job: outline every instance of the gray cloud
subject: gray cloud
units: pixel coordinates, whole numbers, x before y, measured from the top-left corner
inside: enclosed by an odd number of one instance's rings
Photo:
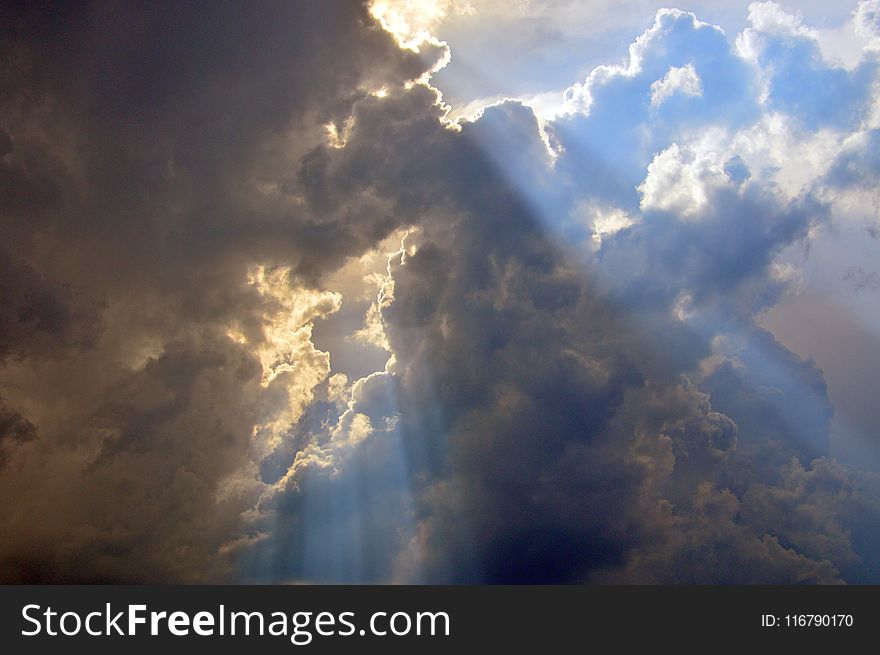
[[[263,390],[254,349],[265,340],[264,317],[282,309],[246,280],[252,265],[289,266],[291,288],[313,283],[388,235],[401,222],[367,193],[336,207],[322,206],[297,172],[310,151],[326,140],[326,124],[344,122],[353,104],[384,85],[400,85],[425,71],[424,57],[402,52],[357,3],[272,3],[255,12],[243,5],[166,7],[94,4],[55,8],[21,4],[4,6],[0,41],[2,116],[0,147],[0,218],[5,246],[0,261],[0,356],[5,360],[2,379],[4,468],[0,514],[8,537],[0,550],[4,580],[190,581],[228,578],[234,552],[223,546],[235,536],[240,513],[253,505],[256,476],[250,456],[252,432],[278,383]],[[253,344],[244,348],[226,336],[231,326],[248,336]]]
[[[358,104],[354,132],[343,151],[322,150],[320,189],[373,187],[409,215],[420,216],[416,250],[394,268],[394,301],[382,313],[395,362],[369,384],[384,391],[377,397],[361,396],[348,408],[378,424],[383,417],[397,421],[333,462],[293,465],[295,484],[284,486],[266,507],[279,525],[304,521],[287,559],[278,543],[260,547],[275,553],[272,570],[254,574],[299,579],[396,579],[438,581],[818,582],[865,581],[876,575],[869,558],[878,535],[862,521],[871,516],[873,475],[843,468],[826,459],[831,411],[821,374],[754,325],[754,317],[776,302],[786,285],[772,269],[776,254],[828,219],[830,208],[808,191],[789,199],[770,183],[718,167],[693,193],[706,193],[692,215],[677,207],[641,210],[640,221],[605,239],[594,256],[556,242],[575,201],[596,193],[634,212],[633,192],[619,187],[618,171],[608,170],[595,144],[622,147],[607,135],[637,128],[598,93],[585,121],[595,121],[587,135],[572,136],[572,121],[550,123],[550,132],[564,148],[552,168],[533,115],[513,102],[490,108],[459,132],[439,129],[425,91]],[[309,488],[332,498],[336,484],[337,506],[327,499],[318,525],[325,543],[361,543],[370,555],[353,570],[351,553],[331,548],[320,563],[307,566]],[[707,27],[689,43],[694,24],[688,15],[674,16],[675,43],[700,66],[707,52],[748,77],[721,36]],[[647,94],[654,75],[626,81],[630,94]],[[590,166],[572,146],[579,139],[592,146]],[[405,476],[392,503],[387,480],[401,477],[401,457]],[[655,135],[663,149],[677,133],[665,130]],[[644,52],[651,70],[665,71],[667,63],[652,62],[650,48]],[[728,100],[709,97],[706,116]],[[829,482],[828,475],[845,481],[845,497]]]
[[[0,470],[9,462],[9,455],[6,449],[36,439],[36,429],[34,425],[19,413],[5,406],[0,398]]]
[[[777,255],[829,220],[830,208],[811,188],[789,196],[729,144],[712,149],[687,140],[691,128],[746,128],[762,118],[755,75],[722,33],[680,12],[664,12],[642,42],[640,69],[608,71],[580,87],[591,99],[582,112],[542,125],[529,108],[507,101],[458,126],[444,125],[436,91],[413,84],[440,51],[404,52],[356,4],[295,4],[246,9],[71,7],[63,17],[15,7],[2,40],[2,220],[11,237],[2,270],[3,450],[0,514],[11,537],[0,549],[9,580],[568,582],[825,582],[877,580],[876,478],[827,459],[830,409],[822,375],[755,325],[755,316],[778,300],[786,285],[774,267]],[[313,324],[339,309],[329,281],[340,268],[412,225],[402,250],[390,258],[377,318],[393,354],[384,371],[347,381],[311,341]],[[652,110],[651,86],[674,66],[694,64],[702,95],[674,96]],[[585,204],[624,213],[631,221],[592,246],[580,213]]]
[[[812,199],[796,199],[786,206],[773,193],[727,194],[708,203],[720,213],[694,225],[659,216],[621,233],[599,252],[596,274],[608,274],[606,259],[619,248],[621,261],[647,260],[611,276],[616,285],[593,279],[558,245],[534,205],[547,196],[510,187],[511,170],[528,179],[546,169],[515,155],[543,150],[533,117],[508,105],[490,110],[479,121],[453,133],[421,118],[375,123],[370,112],[397,112],[413,99],[405,95],[358,108],[358,128],[344,150],[325,153],[326,170],[353,182],[355,162],[381,160],[402,175],[413,166],[435,173],[418,186],[380,187],[402,206],[422,205],[417,250],[394,267],[394,302],[382,312],[395,360],[389,371],[374,377],[349,410],[369,417],[372,426],[394,417],[394,429],[378,431],[333,461],[293,464],[295,484],[286,484],[263,505],[276,540],[261,542],[247,559],[246,574],[261,579],[483,581],[836,582],[846,573],[860,577],[846,530],[760,521],[742,508],[759,492],[776,493],[793,458],[808,476],[825,467],[827,435],[830,412],[820,374],[748,322],[774,298],[769,266],[774,251],[803,236],[814,219],[828,211]],[[695,299],[745,331],[746,347],[701,368],[713,352],[708,338],[673,317],[671,310],[681,289],[696,280]],[[484,154],[486,142],[501,133],[519,144],[499,160]],[[842,544],[838,550],[810,549],[795,537],[797,529]],[[416,137],[434,144],[414,162],[407,143]],[[327,549],[315,558],[312,540],[319,540]],[[313,494],[322,499],[320,511],[308,507]],[[755,217],[755,224],[733,222],[743,215]],[[654,293],[631,295],[654,283]],[[333,438],[321,431],[324,451]]]

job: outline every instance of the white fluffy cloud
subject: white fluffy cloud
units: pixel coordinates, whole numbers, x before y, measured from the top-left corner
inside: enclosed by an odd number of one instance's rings
[[[671,67],[662,78],[651,84],[651,104],[655,106],[659,105],[674,94],[678,93],[691,97],[698,97],[702,95],[702,87],[700,79],[692,63],[682,67]]]
[[[715,153],[709,152],[695,153],[682,148],[677,144],[672,144],[669,148],[657,154],[649,165],[647,177],[638,189],[642,195],[640,206],[643,211],[658,210],[673,213],[685,219],[692,219],[698,216],[705,208],[714,190],[722,186],[729,185],[730,181],[721,161]]]

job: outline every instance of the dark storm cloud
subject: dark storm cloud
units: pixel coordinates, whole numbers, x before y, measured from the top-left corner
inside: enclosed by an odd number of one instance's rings
[[[688,125],[684,102],[695,101],[695,124],[720,116],[736,127],[757,119],[758,103],[735,106],[711,75],[720,66],[739,93],[758,93],[757,84],[720,32],[679,12],[662,12],[641,51],[644,74],[610,74],[605,88],[599,80],[587,116],[551,122],[544,131],[530,110],[510,101],[488,109],[457,131],[442,128],[433,92],[420,87],[358,102],[344,149],[319,146],[304,161],[299,173],[312,204],[332,211],[370,192],[420,228],[411,239],[416,251],[398,254],[391,270],[394,300],[381,313],[394,358],[385,370],[355,385],[349,404],[322,404],[301,419],[296,435],[312,434],[306,446],[278,449],[272,465],[288,461],[286,474],[261,498],[251,526],[254,545],[244,549],[242,572],[246,579],[502,582],[830,582],[876,580],[875,478],[826,460],[830,411],[822,375],[754,325],[754,316],[775,302],[785,285],[772,264],[777,253],[828,219],[829,208],[807,190],[791,199],[752,173],[734,151],[718,162],[670,148]],[[559,243],[579,199],[596,197],[637,213],[640,220],[604,240],[595,255]],[[703,97],[678,100],[677,108],[652,136],[655,149],[628,147],[641,136],[654,81],[690,60],[706,82]]]
[[[53,285],[28,265],[15,262],[5,253],[0,253],[0,358],[22,358],[47,352],[61,354],[66,348],[77,349],[92,344],[101,328],[100,307],[98,303],[77,293],[67,285]]]
[[[4,358],[3,458],[15,457],[15,470],[4,470],[0,508],[5,536],[0,552],[0,579],[183,581],[223,578],[229,573],[229,556],[220,546],[234,537],[239,514],[255,502],[247,493],[250,437],[262,399],[259,362],[225,334],[232,323],[259,343],[266,303],[245,280],[250,264],[290,265],[293,279],[314,281],[385,237],[402,221],[367,193],[336,206],[323,206],[309,187],[307,154],[326,139],[325,123],[343,123],[353,104],[384,85],[399,85],[422,74],[431,61],[400,50],[356,2],[293,3],[152,5],[125,3],[52,4],[5,3],[0,21],[0,219],[4,238],[0,269],[0,357]]]
[[[614,76],[594,93],[588,116],[550,122],[549,146],[561,147],[554,167],[538,122],[528,109],[510,102],[491,107],[458,132],[440,129],[426,89],[358,103],[354,131],[343,150],[316,150],[311,179],[320,190],[373,188],[406,216],[418,216],[417,251],[400,259],[393,270],[394,300],[382,314],[395,359],[386,372],[375,375],[348,407],[328,411],[345,427],[353,414],[394,421],[357,445],[333,446],[332,427],[318,430],[317,450],[293,463],[287,481],[263,500],[260,527],[284,538],[259,542],[244,573],[260,579],[386,579],[469,582],[830,582],[876,580],[875,478],[827,460],[830,409],[822,376],[812,363],[800,360],[753,323],[756,315],[776,302],[785,285],[772,266],[777,253],[829,219],[829,207],[807,190],[791,199],[752,173],[736,153],[703,169],[697,157],[655,157],[684,132],[661,121],[654,136],[657,152],[627,148],[628,130],[640,136],[653,82],[690,59],[708,81],[720,66],[740,82],[735,93],[757,94],[757,84],[721,33],[683,13],[662,14],[642,51],[642,73]],[[573,205],[579,198],[597,198],[637,211],[641,220],[604,240],[594,256],[559,245]],[[722,117],[735,127],[757,118],[758,103],[735,103],[712,83],[697,100],[696,124]],[[636,153],[626,190],[601,164],[621,161],[598,148]],[[656,177],[660,207],[643,201],[651,190],[637,187],[647,170]],[[679,204],[662,204],[688,176],[690,166],[695,180]],[[321,498],[320,511],[308,510],[309,499]]]
[[[877,579],[876,480],[826,460],[829,408],[821,375],[754,325],[754,316],[775,301],[783,284],[773,270],[774,256],[827,218],[828,208],[807,191],[788,199],[731,152],[714,159],[674,143],[693,127],[749,125],[760,114],[755,77],[721,32],[681,12],[663,11],[636,51],[639,66],[605,71],[588,84],[590,109],[543,126],[528,107],[504,102],[456,129],[444,125],[437,94],[417,79],[439,50],[403,51],[354,3],[286,3],[253,8],[243,5],[15,7],[4,10],[0,207],[7,240],[0,335],[4,338],[2,521],[8,538],[0,547],[3,580],[573,582],[828,582]],[[417,227],[390,263],[381,321],[393,355],[385,369],[346,385],[310,345],[310,320],[333,311],[334,299],[310,288],[400,228]],[[596,251],[561,241],[584,199],[609,203],[639,219],[603,239]],[[689,64],[700,78],[701,94],[675,92],[659,105],[651,102],[654,84]],[[246,283],[254,264],[289,266],[289,275]],[[293,424],[267,428],[287,406]],[[286,294],[300,291],[308,312]],[[275,350],[273,327],[287,340]]]
[[[7,448],[32,440],[36,438],[36,429],[34,425],[19,413],[6,407],[0,398],[0,471],[6,465],[9,459]]]
[[[780,291],[769,267],[775,253],[825,217],[828,209],[810,197],[787,201],[760,186],[738,191],[746,176],[731,177],[712,195],[698,221],[681,221],[675,212],[646,214],[644,222],[612,237],[583,272],[584,262],[554,241],[555,224],[540,212],[561,210],[570,194],[553,189],[549,156],[532,112],[514,103],[499,104],[458,132],[440,129],[426,90],[358,104],[354,131],[344,150],[321,149],[321,189],[375,187],[400,210],[420,217],[417,249],[394,266],[394,301],[382,313],[395,362],[354,394],[352,404],[329,414],[367,416],[374,427],[393,417],[393,425],[374,432],[359,444],[334,445],[333,427],[317,430],[316,449],[307,459],[288,451],[289,478],[261,503],[260,529],[272,532],[247,555],[243,571],[248,579],[382,580],[481,582],[832,582],[872,578],[872,568],[857,565],[878,539],[861,515],[841,513],[841,524],[824,525],[805,515],[775,523],[752,508],[766,494],[798,496],[800,487],[785,491],[791,466],[813,479],[826,469],[827,438],[830,410],[821,376],[812,364],[798,359],[750,322]],[[720,319],[724,338],[744,340],[728,354],[712,349],[717,330],[707,334],[674,317],[674,304],[684,290],[692,292],[692,303]],[[822,487],[808,493],[817,508],[834,506],[836,491]],[[854,487],[863,484],[859,473],[836,469]],[[762,509],[778,517],[789,510],[781,502]],[[380,174],[392,171],[391,179],[418,182],[389,186]],[[860,488],[857,502],[870,506],[870,494]],[[864,541],[848,539],[858,525]]]
[[[25,5],[20,16],[9,16],[4,42],[4,128],[11,136],[8,171],[20,178],[4,200],[4,215],[25,241],[40,206],[55,202],[49,219],[57,239],[74,236],[75,255],[92,256],[96,275],[112,270],[128,284],[145,276],[170,278],[178,285],[181,266],[207,275],[229,267],[244,253],[261,252],[309,271],[319,266],[313,246],[321,245],[320,259],[338,263],[346,252],[372,244],[369,227],[322,210],[317,216],[301,205],[295,175],[298,159],[324,137],[324,123],[348,116],[352,102],[370,89],[416,76],[425,68],[417,57],[403,55],[383,32],[367,26],[365,12],[354,3],[278,3],[255,12],[241,4],[208,10],[198,5],[161,9],[121,4],[39,11]],[[28,221],[13,221],[16,207],[27,206]]]
[[[684,359],[653,354],[682,330],[667,322],[664,333],[642,334],[627,323],[640,315],[618,310],[538,240],[521,239],[519,248],[495,241],[486,212],[476,221],[463,224],[457,240],[429,257],[438,264],[420,272],[418,252],[397,278],[395,305],[387,313],[401,366],[404,406],[439,405],[452,472],[430,487],[418,541],[423,559],[411,569],[429,580],[566,582],[606,579],[684,581],[832,580],[834,569],[774,544],[773,533],[739,522],[735,511],[729,515],[727,532],[711,509],[711,495],[734,499],[756,479],[771,477],[791,456],[816,454],[784,420],[772,420],[780,408],[799,401],[821,417],[812,429],[827,429],[824,401],[824,389],[805,396],[800,388],[767,394],[737,370],[722,389],[741,389],[720,413],[709,396],[678,380],[705,348],[698,339]],[[632,573],[633,561],[684,539],[701,555],[727,549],[717,562],[693,569],[679,544],[670,548],[662,573]],[[409,294],[442,299],[418,322],[419,337],[397,324],[398,314],[408,306],[425,307]],[[509,213],[502,218],[506,231],[516,226]],[[480,262],[488,262],[491,270],[481,276]],[[750,560],[765,562],[762,568],[746,565]],[[417,435],[422,422],[408,428]]]
[[[71,422],[62,434],[40,435],[54,440],[21,455],[21,468],[4,479],[8,490],[27,483],[27,492],[7,500],[16,510],[4,520],[7,533],[3,549],[3,569],[6,579],[47,567],[47,578],[63,581],[192,581],[226,576],[228,563],[217,552],[253,499],[239,494],[235,488],[218,488],[218,483],[238,472],[248,462],[247,450],[258,389],[259,366],[229,339],[206,336],[168,344],[164,353],[141,370],[102,390],[100,404],[83,422]],[[44,581],[36,573],[31,582]]]

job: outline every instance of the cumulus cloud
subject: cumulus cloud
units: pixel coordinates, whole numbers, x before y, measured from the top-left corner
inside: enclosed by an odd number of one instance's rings
[[[714,187],[721,187],[729,184],[730,180],[721,162],[712,157],[712,153],[702,153],[700,157],[683,151],[676,143],[657,155],[649,165],[646,179],[638,188],[642,195],[640,206],[643,211],[656,210],[671,212],[684,218],[690,218],[700,213],[707,203]]]
[[[261,489],[256,465],[313,401],[313,387],[329,377],[329,357],[311,342],[313,322],[339,309],[339,297],[319,282],[348,259],[373,248],[405,220],[367,189],[348,199],[320,187],[321,162],[308,154],[327,141],[327,124],[342,130],[354,104],[386,85],[404,86],[432,64],[430,47],[420,56],[402,51],[357,3],[274,5],[255,13],[231,4],[207,13],[196,7],[170,13],[159,7],[81,5],[60,12],[34,6],[6,7],[0,41],[3,63],[0,210],[3,232],[0,338],[4,408],[2,507],[5,538],[0,554],[4,579],[190,581],[227,578],[231,573],[240,514],[254,505]]]
[[[687,12],[662,9],[619,66],[601,66],[567,91],[568,113],[547,121],[516,100],[500,101],[452,124],[429,75],[448,52],[430,31],[452,4],[422,18],[391,3],[283,4],[256,13],[228,5],[206,15],[191,7],[173,20],[160,8],[68,9],[64,29],[36,8],[20,9],[3,34],[2,208],[11,239],[2,263],[3,284],[0,512],[10,537],[0,547],[5,580],[833,583],[877,580],[877,476],[831,460],[828,435],[832,412],[822,374],[756,324],[788,289],[779,253],[804,244],[834,217],[835,192],[870,183],[866,127],[875,72],[869,57],[851,72],[824,63],[811,29],[772,3],[752,5],[749,28],[738,40]],[[803,135],[827,147],[814,167],[785,168]],[[358,346],[383,363],[368,371],[353,364]],[[814,89],[826,84],[843,94],[834,106]],[[765,145],[774,124],[782,136]]]
[[[871,81],[876,75],[877,62],[874,57],[864,57],[852,71],[828,62],[823,58],[817,32],[803,25],[801,17],[788,12],[775,2],[760,2],[750,5],[749,18],[751,25],[736,38],[737,50],[745,59],[757,65],[763,86],[763,102],[767,107],[781,111],[800,121],[811,130],[826,126],[851,129],[864,119],[869,108],[871,96]],[[858,5],[857,13],[865,12],[864,5]]]
[[[372,113],[418,107],[429,116],[438,112],[403,95],[386,98],[384,107],[361,105],[353,140],[332,155],[327,171],[348,172],[352,160],[381,158],[403,174],[413,165],[436,173],[416,186],[381,188],[399,205],[421,208],[411,251],[388,269],[394,283],[393,301],[381,308],[383,331],[394,357],[350,406],[334,410],[333,428],[317,441],[333,445],[332,430],[347,430],[355,415],[389,427],[331,458],[307,462],[290,453],[297,482],[266,495],[258,522],[288,526],[306,517],[303,536],[284,528],[287,551],[266,539],[248,559],[247,573],[259,579],[490,581],[838,582],[854,561],[845,550],[821,551],[793,545],[785,531],[743,517],[743,500],[759,479],[774,489],[793,457],[807,472],[824,467],[830,411],[820,374],[750,322],[780,294],[784,280],[772,265],[775,255],[827,217],[827,207],[807,193],[782,194],[771,180],[755,179],[734,145],[668,144],[656,155],[643,151],[633,166],[646,180],[627,191],[606,168],[577,169],[579,142],[598,148],[586,135],[622,133],[628,124],[598,101],[605,84],[598,81],[586,114],[541,124],[528,109],[508,101],[488,108],[453,132],[410,114],[391,130]],[[562,216],[581,221],[592,206],[599,216],[634,216],[605,231],[595,255],[555,245],[554,235],[571,233]],[[686,38],[703,30],[689,15],[662,14]],[[645,74],[629,92],[644,98],[640,116],[647,116],[653,75]],[[388,149],[416,138],[430,140],[433,149],[413,162],[410,148]],[[708,30],[710,47],[735,61],[720,32]],[[689,320],[671,311],[688,297]],[[656,143],[681,133],[663,125]],[[337,546],[319,554],[313,539]],[[546,134],[558,154],[547,157]],[[583,274],[583,264],[598,277],[592,282]],[[632,206],[633,191],[647,201]],[[308,508],[316,494],[322,511]],[[650,66],[669,71],[669,60]]]
[[[676,93],[680,93],[686,96],[695,97],[702,95],[702,87],[700,79],[691,63],[683,67],[671,67],[662,78],[651,84],[651,105],[657,106]]]

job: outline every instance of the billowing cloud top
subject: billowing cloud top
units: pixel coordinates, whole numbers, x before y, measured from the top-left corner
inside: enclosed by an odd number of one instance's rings
[[[880,575],[880,478],[869,463],[880,443],[844,441],[841,407],[859,407],[859,384],[832,383],[786,339],[804,329],[789,307],[821,272],[863,299],[853,315],[866,336],[839,352],[868,357],[877,341],[878,129],[878,2],[862,0],[844,27],[860,47],[848,66],[828,58],[828,34],[773,1],[741,8],[749,26],[735,34],[676,9],[660,9],[619,63],[600,65],[559,93],[553,112],[526,98],[496,98],[455,121],[439,78],[456,55],[455,41],[441,39],[444,20],[493,14],[494,3],[341,2],[171,7],[79,4],[61,8],[7,7],[0,25],[0,219],[5,236],[0,251],[0,581],[541,582],[796,583],[877,582]],[[851,232],[865,251],[842,264],[832,256]],[[842,380],[862,374],[841,364]]]

